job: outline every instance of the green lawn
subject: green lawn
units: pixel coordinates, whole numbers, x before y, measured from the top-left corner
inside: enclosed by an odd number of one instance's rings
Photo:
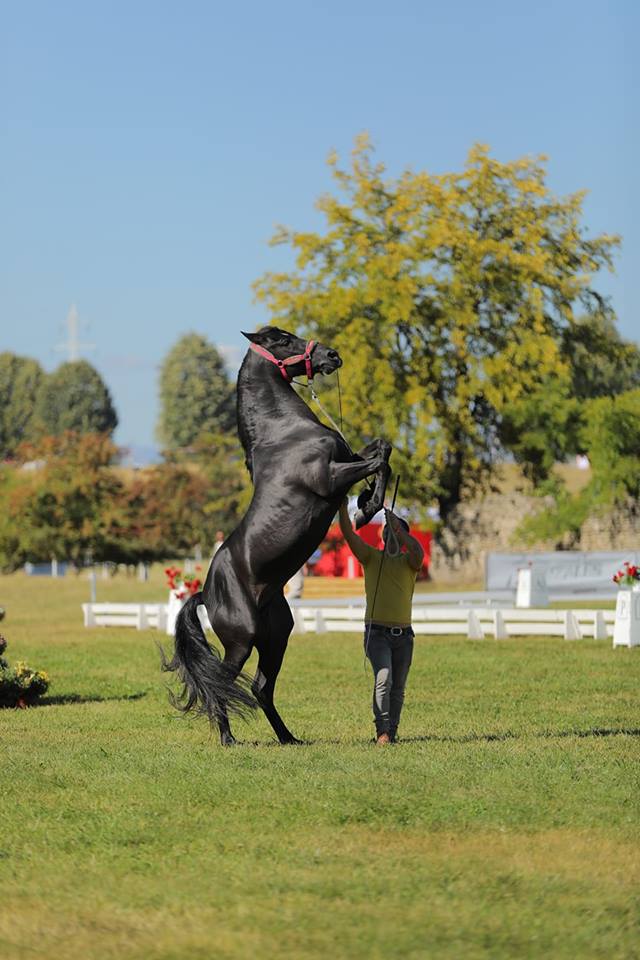
[[[6,606],[7,655],[48,671],[53,681],[47,706],[0,713],[2,752],[2,824],[0,842],[0,958],[199,960],[242,958],[466,958],[628,958],[640,956],[639,744],[638,687],[640,651],[612,650],[610,642],[527,639],[472,642],[457,638],[418,638],[400,744],[383,750],[371,744],[370,681],[355,634],[293,639],[278,686],[278,704],[291,729],[311,745],[280,748],[263,718],[235,727],[244,744],[222,750],[202,722],[175,717],[168,706],[152,630],[83,629],[79,605],[88,593],[86,581],[69,577],[59,583],[17,575],[0,578],[0,605]],[[98,584],[99,599],[163,598],[158,579],[148,585],[120,579]]]

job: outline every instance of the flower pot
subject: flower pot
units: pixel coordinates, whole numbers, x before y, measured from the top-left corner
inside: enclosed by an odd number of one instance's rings
[[[632,587],[625,587],[619,588],[617,596],[614,629],[613,646],[625,646],[629,647],[640,646],[640,582]]]
[[[170,589],[167,613],[166,631],[167,635],[173,636],[175,632],[175,627],[177,616],[188,598],[188,592],[184,590],[175,591]]]

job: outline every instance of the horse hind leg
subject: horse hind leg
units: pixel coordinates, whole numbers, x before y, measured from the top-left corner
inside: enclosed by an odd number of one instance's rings
[[[238,644],[230,654],[228,650],[225,653],[223,663],[228,672],[231,680],[235,681],[240,674],[244,665],[250,654],[251,650],[251,645],[246,646]],[[236,744],[237,742],[231,730],[227,709],[224,706],[219,709],[219,715],[217,720],[220,736],[220,741],[223,746],[231,746]]]
[[[272,600],[262,613],[265,619],[265,628],[256,644],[259,655],[258,667],[252,685],[252,691],[273,729],[281,744],[301,744],[302,742],[293,735],[282,719],[274,704],[274,694],[276,681],[281,668],[288,643],[289,636],[293,627],[293,617],[284,596],[280,595]]]
[[[240,683],[244,695],[249,693],[247,680],[241,673],[254,645],[256,621],[255,611],[246,603],[244,610],[244,623],[238,622],[237,615],[232,619],[223,608],[218,606],[212,626],[224,649],[223,665],[227,690]],[[221,701],[216,718],[222,746],[234,745],[236,741],[231,731],[226,701]]]

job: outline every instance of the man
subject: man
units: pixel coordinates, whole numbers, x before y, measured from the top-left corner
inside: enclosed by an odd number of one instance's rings
[[[393,556],[366,544],[354,531],[348,512],[347,500],[343,500],[339,513],[339,521],[342,532],[350,548],[364,568],[366,601],[365,626],[365,653],[371,663],[374,675],[373,708],[377,744],[384,745],[395,742],[404,698],[404,692],[413,652],[414,634],[411,625],[412,600],[417,574],[422,566],[424,555],[421,544],[410,535],[408,523],[388,510],[384,510],[386,522],[383,534],[385,545],[389,527],[394,532],[401,552]]]

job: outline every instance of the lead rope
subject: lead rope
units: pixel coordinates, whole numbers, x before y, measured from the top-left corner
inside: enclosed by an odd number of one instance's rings
[[[339,410],[339,414],[341,430],[342,432],[343,420],[342,408],[341,391],[341,387],[340,383],[339,370],[336,370],[336,375],[338,392]]]
[[[337,433],[341,436],[351,454],[355,455],[351,446],[345,436],[342,428],[343,424],[341,394],[339,376],[337,376],[339,406],[340,428],[332,417],[322,404],[319,399],[313,387],[312,380],[305,384],[295,379],[290,382],[310,391],[310,397],[316,404]],[[369,477],[364,477],[365,482],[372,490],[375,484]]]
[[[387,532],[387,536],[385,539],[374,592],[371,608],[370,618],[367,627],[365,639],[365,661],[363,665],[366,670],[366,660],[368,656],[368,650],[371,627],[374,617],[375,606],[385,557],[387,556],[389,542],[391,538],[392,529],[389,523]],[[391,508],[392,513],[394,509],[399,485],[400,476],[397,474]],[[399,544],[396,536],[394,532],[393,537],[395,541],[395,548],[397,552],[392,554],[389,550],[389,556],[396,556],[399,552]]]

